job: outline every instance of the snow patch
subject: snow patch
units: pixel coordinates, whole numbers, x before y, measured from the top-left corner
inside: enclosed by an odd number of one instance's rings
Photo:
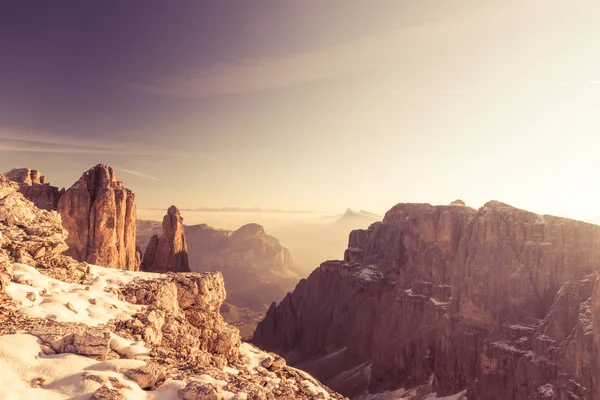
[[[368,281],[372,281],[383,278],[383,275],[378,269],[376,265],[368,265],[363,268],[359,271],[355,272],[354,274],[357,278],[362,279]]]
[[[39,339],[35,336],[22,334],[0,336],[0,384],[2,388],[2,398],[6,400],[32,399],[41,400],[70,399],[88,399],[102,384],[92,379],[86,379],[84,374],[95,375],[109,387],[116,389],[128,400],[158,400],[177,399],[177,389],[181,387],[167,381],[158,390],[151,392],[144,391],[134,382],[125,377],[120,371],[145,365],[144,361],[120,359],[102,362],[86,357],[73,354],[62,354],[46,356],[41,351]],[[124,386],[120,389],[113,386],[109,378],[114,382]]]
[[[66,283],[46,276],[33,267],[23,264],[13,264],[14,272],[13,283],[7,286],[6,292],[20,307],[20,312],[31,318],[40,318],[51,319],[62,322],[79,322],[91,326],[96,326],[112,319],[128,319],[134,314],[141,311],[143,306],[135,305],[118,299],[112,290],[121,285],[125,285],[137,278],[146,279],[158,278],[158,274],[136,272],[119,270],[90,265],[90,272],[87,284]],[[31,291],[35,296],[32,302],[31,297]]]

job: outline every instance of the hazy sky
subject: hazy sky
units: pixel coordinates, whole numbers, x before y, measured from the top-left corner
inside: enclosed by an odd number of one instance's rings
[[[382,213],[398,202],[448,203],[458,197],[477,208],[492,198],[534,211],[581,217],[600,214],[600,1],[377,0],[229,1],[174,0],[34,1],[23,0],[3,3],[0,16],[0,170],[24,166],[41,170],[54,185],[71,185],[86,168],[103,161],[119,169],[118,175],[137,195],[139,207],[165,207],[173,203],[182,208],[234,206],[333,212],[355,207]]]

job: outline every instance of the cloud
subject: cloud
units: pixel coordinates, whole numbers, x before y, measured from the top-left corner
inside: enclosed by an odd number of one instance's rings
[[[399,57],[389,50],[405,40],[398,30],[384,35],[369,37],[309,52],[297,53],[252,59],[229,63],[219,63],[190,72],[184,76],[172,77],[161,82],[129,82],[130,87],[156,94],[189,99],[252,93],[265,90],[284,88],[326,79],[349,76],[376,66],[392,57]]]
[[[4,130],[0,129],[0,151],[19,152],[65,154],[92,154],[115,155],[129,155],[152,156],[162,154],[156,151],[147,150],[125,145],[122,143],[110,143],[78,137],[77,139],[73,139],[58,135],[44,132],[32,132],[8,130]]]
[[[235,213],[255,213],[278,214],[317,214],[317,212],[304,210],[292,210],[270,209],[263,209],[255,207],[253,208],[227,207],[214,208],[210,207],[204,207],[195,209],[187,208],[183,208],[179,211],[192,212],[212,212]],[[164,211],[165,208],[148,208],[144,210],[159,211]]]
[[[113,169],[119,171],[123,172],[140,177],[153,180],[158,180],[157,178],[140,172],[133,170],[119,168],[113,167]]]

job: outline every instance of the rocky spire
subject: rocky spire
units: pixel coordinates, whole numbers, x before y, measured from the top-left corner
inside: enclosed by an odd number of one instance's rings
[[[135,241],[136,231],[136,208],[135,197],[131,190],[125,188],[122,182],[116,177],[112,168],[103,164],[99,164],[84,173],[76,183],[68,189],[60,199],[57,208],[62,217],[63,225],[69,233],[67,240],[69,247],[66,254],[78,260],[112,268],[131,270],[137,270]]]
[[[5,177],[9,180],[19,184],[19,191],[27,199],[34,203],[38,208],[50,211],[57,209],[57,205],[60,198],[64,192],[64,189],[60,189],[47,183],[45,176],[42,176],[40,172],[36,170],[31,170],[28,168],[16,168],[4,173]]]
[[[141,269],[145,271],[156,272],[190,272],[186,239],[183,224],[183,220],[177,207],[172,205],[163,219],[161,236],[153,235],[148,244],[142,262]]]

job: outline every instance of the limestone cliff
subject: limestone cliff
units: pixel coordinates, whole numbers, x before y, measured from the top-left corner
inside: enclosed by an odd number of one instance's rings
[[[136,254],[136,204],[134,194],[116,177],[113,168],[103,164],[99,164],[84,173],[77,182],[70,187],[61,197],[56,208],[62,217],[63,226],[69,233],[67,240],[68,248],[66,254],[78,260],[106,267],[129,270],[137,270],[139,266]]]
[[[343,393],[358,398],[391,389],[420,387],[444,396],[465,391],[468,399],[600,399],[596,379],[598,368],[600,327],[597,307],[597,272],[600,268],[600,227],[567,219],[533,214],[498,202],[490,202],[477,211],[457,202],[449,206],[433,206],[426,204],[400,204],[390,209],[381,222],[351,233],[344,261],[326,261],[278,305],[273,304],[254,334],[253,343],[280,354]]]

